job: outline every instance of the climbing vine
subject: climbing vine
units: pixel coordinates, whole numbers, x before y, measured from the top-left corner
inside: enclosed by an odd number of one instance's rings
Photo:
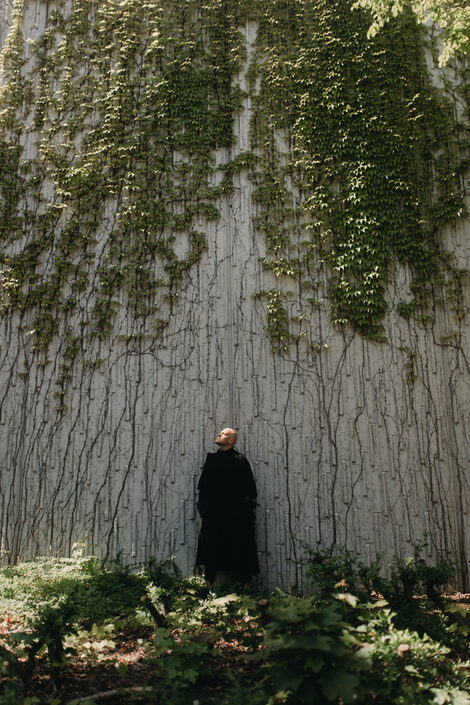
[[[3,311],[14,310],[33,317],[30,332],[35,350],[46,357],[53,340],[61,333],[64,366],[58,380],[61,402],[74,360],[86,338],[104,338],[111,331],[118,306],[125,301],[134,319],[145,319],[151,334],[157,337],[165,327],[185,276],[200,260],[206,246],[205,223],[219,218],[218,200],[232,190],[232,174],[244,164],[217,164],[214,151],[232,145],[234,115],[240,108],[241,92],[233,80],[245,52],[238,28],[245,13],[242,1],[148,0],[75,0],[72,6],[60,0],[48,17],[45,32],[31,43],[22,36],[23,17],[34,2],[18,0],[9,39],[2,55],[3,86],[0,98],[1,221],[3,285]],[[92,293],[91,316],[81,310],[79,301],[84,292]],[[31,135],[27,153],[20,147],[27,132]],[[37,151],[31,147],[37,135]]]
[[[267,302],[268,333],[274,349],[286,350],[297,323],[286,311],[291,288],[296,287],[313,311],[320,304],[315,287],[321,271],[328,271],[331,318],[339,326],[349,326],[367,338],[383,341],[387,286],[396,260],[412,273],[411,291],[398,306],[399,314],[428,320],[433,287],[442,285],[457,313],[463,277],[441,245],[441,231],[464,213],[461,183],[464,150],[456,148],[454,111],[428,77],[423,36],[411,15],[404,14],[370,41],[366,38],[371,16],[352,8],[349,0],[162,0],[58,0],[48,15],[44,33],[32,42],[23,36],[23,25],[33,0],[16,0],[10,35],[1,55],[2,85],[0,96],[0,173],[1,305],[3,313],[19,311],[43,365],[52,344],[59,346],[64,360],[57,379],[58,409],[64,410],[67,384],[87,339],[103,339],[111,332],[119,306],[126,303],[130,320],[145,320],[149,334],[158,339],[167,324],[185,279],[200,261],[206,248],[205,224],[220,217],[220,201],[231,192],[234,172],[250,168],[254,182],[255,229],[265,240],[266,252],[261,264],[280,284],[257,294]],[[221,163],[216,151],[235,144],[234,117],[242,108],[243,94],[236,80],[247,54],[241,29],[249,19],[258,22],[258,37],[247,75],[252,99],[251,150]],[[85,294],[92,306],[79,305]]]
[[[300,293],[314,289],[320,267],[329,266],[329,298],[332,320],[339,326],[349,325],[365,337],[380,341],[384,339],[383,319],[387,310],[386,288],[396,260],[410,270],[412,277],[410,292],[398,306],[399,314],[429,320],[429,306],[434,286],[439,283],[455,301],[455,283],[462,277],[441,245],[441,231],[464,214],[461,174],[465,163],[454,137],[456,125],[452,107],[432,83],[426,63],[424,38],[411,13],[399,18],[372,41],[366,39],[370,16],[353,11],[346,0],[272,0],[264,2],[259,24],[257,52],[250,70],[255,104],[252,125],[253,148],[259,155],[255,197],[258,208],[256,227],[266,240],[267,255],[262,263],[279,281],[278,296],[269,291],[268,316],[274,340],[277,326],[282,328],[282,348],[286,338],[286,308],[272,321],[272,300],[280,301],[289,279],[298,282]],[[311,305],[318,306],[318,298],[310,296]]]
[[[412,0],[356,0],[354,7],[363,7],[369,9],[372,15],[373,21],[368,31],[368,36],[375,36],[388,20],[404,10],[405,8],[412,11],[420,22],[424,24],[435,23],[440,33],[441,53],[439,57],[439,64],[443,66],[458,54],[465,55],[470,49],[470,8],[467,3],[460,0]]]

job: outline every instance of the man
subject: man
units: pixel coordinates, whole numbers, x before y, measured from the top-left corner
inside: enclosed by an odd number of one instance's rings
[[[224,428],[214,441],[220,447],[216,453],[208,453],[198,485],[199,494],[198,509],[202,519],[202,524],[198,544],[196,563],[204,566],[206,580],[209,586],[213,584],[218,572],[230,573],[233,581],[246,586],[251,577],[259,573],[259,568],[255,540],[254,511],[257,492],[250,465],[246,457],[233,448],[238,438],[236,431],[230,428]]]

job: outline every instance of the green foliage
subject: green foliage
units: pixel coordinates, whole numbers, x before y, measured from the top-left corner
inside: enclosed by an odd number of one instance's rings
[[[380,579],[381,561],[380,556],[368,567],[355,554],[340,546],[335,546],[330,550],[313,549],[305,546],[306,556],[305,561],[307,578],[311,581],[313,586],[322,596],[327,597],[333,593],[337,584],[343,581],[349,591],[367,599],[371,590],[377,588]]]
[[[469,685],[464,663],[455,663],[448,658],[449,650],[426,635],[422,636],[407,629],[397,630],[390,619],[388,631],[371,632],[371,643],[369,649],[373,664],[367,678],[367,689],[374,694],[374,701],[377,705],[391,703],[403,704],[411,702],[417,705],[442,705],[446,704],[461,705],[468,705],[470,700],[467,694]]]
[[[456,575],[457,569],[455,562],[448,559],[441,559],[434,565],[429,565],[421,555],[428,545],[425,541],[415,547],[413,556],[404,558],[396,555],[392,561],[389,593],[396,603],[403,601],[409,603],[413,601],[413,596],[424,592],[430,600],[440,607],[444,606],[438,589],[450,584]]]
[[[457,569],[455,562],[444,558],[430,565],[422,555],[427,547],[427,541],[422,541],[415,546],[412,556],[404,557],[395,555],[392,559],[389,569],[390,578],[384,577],[385,569],[380,555],[369,566],[362,562],[357,555],[340,546],[334,546],[329,550],[312,549],[306,546],[306,575],[312,580],[313,584],[324,595],[332,594],[337,583],[344,580],[348,589],[367,598],[372,590],[376,590],[385,596],[394,606],[406,603],[415,603],[414,596],[426,594],[427,598],[438,606],[442,606],[441,590],[452,582],[456,575]]]
[[[80,652],[80,657],[89,664],[97,663],[106,659],[106,653],[114,649],[116,645],[112,638],[116,628],[116,624],[112,622],[98,625],[95,622],[90,629],[77,629],[74,633],[74,639],[68,635],[67,643],[70,644],[69,651]]]
[[[16,615],[21,616],[30,624],[35,624],[45,610],[58,608],[62,605],[74,604],[74,622],[87,628],[106,619],[123,616],[135,610],[145,592],[148,580],[143,574],[134,574],[117,563],[113,566],[105,566],[97,559],[93,557],[76,559],[43,559],[7,568],[0,572],[0,604],[4,611],[14,611]]]
[[[173,624],[181,629],[189,629],[198,634],[204,633],[206,640],[216,642],[221,638],[229,641],[235,640],[250,649],[255,648],[259,644],[261,633],[259,618],[260,609],[256,600],[249,596],[241,596],[234,593],[218,595],[210,594],[205,598],[201,596],[197,599],[186,600],[180,603],[178,611],[173,614],[169,615]]]
[[[335,592],[338,584],[343,584],[352,592],[363,600],[369,600],[373,594],[384,597],[396,613],[395,623],[399,627],[408,627],[422,635],[426,634],[461,653],[468,654],[468,646],[464,628],[459,629],[456,615],[446,608],[446,601],[443,595],[443,590],[452,583],[456,575],[457,569],[456,563],[444,558],[429,564],[422,555],[428,545],[423,541],[416,546],[412,556],[394,556],[388,569],[383,564],[382,557],[378,555],[372,563],[368,565],[361,561],[358,556],[343,547],[336,546],[329,550],[322,550],[306,548],[306,573],[315,589],[320,591],[321,596],[327,597]]]
[[[178,642],[172,636],[170,630],[157,629],[153,640],[152,659],[156,657],[155,672],[161,689],[165,694],[165,702],[169,705],[183,705],[188,702],[191,691],[200,679],[212,675],[211,661],[214,657],[214,652],[208,644],[187,634],[181,634]]]
[[[361,605],[350,593],[343,593],[320,603],[316,598],[287,598],[269,610],[272,620],[266,627],[265,639],[268,670],[273,673],[273,684],[284,697],[283,701],[297,705],[314,702],[320,705],[335,702],[376,703],[380,705],[416,703],[420,705],[451,703],[465,705],[470,702],[466,694],[468,686],[468,674],[463,663],[455,663],[448,658],[449,650],[431,639],[406,629],[401,631],[395,627],[390,609],[383,609],[383,603]]]
[[[115,646],[111,636],[118,623],[139,624],[138,615],[142,608],[142,597],[147,593],[162,597],[169,604],[181,601],[186,591],[195,592],[192,586],[199,586],[196,579],[184,580],[172,560],[159,565],[154,561],[133,571],[116,562],[104,566],[96,557],[81,557],[79,550],[73,559],[44,558],[10,567],[0,571],[0,606],[2,613],[12,615],[22,629],[8,634],[8,648],[0,646],[0,672],[6,680],[0,682],[0,705],[8,705],[10,696],[16,704],[21,702],[20,695],[30,684],[36,662],[43,652],[47,653],[51,678],[56,689],[60,687],[60,675],[69,658],[79,650],[82,659],[90,663],[103,659],[103,651],[107,652]]]
[[[267,300],[267,325],[269,338],[273,352],[280,352],[288,350],[290,340],[289,327],[289,317],[284,302],[286,296],[280,290],[259,291],[258,298]]]
[[[385,293],[396,260],[411,271],[412,285],[398,312],[426,322],[434,288],[440,285],[458,319],[462,315],[460,274],[443,250],[440,232],[464,213],[459,174],[465,169],[465,144],[457,144],[458,127],[452,109],[432,83],[425,59],[423,40],[412,13],[405,11],[369,42],[365,37],[371,14],[362,10],[352,12],[350,0],[206,0],[119,0],[58,2],[42,35],[33,41],[23,36],[23,17],[32,0],[16,0],[12,27],[1,55],[3,83],[0,92],[0,219],[1,309],[4,315],[17,311],[28,320],[34,348],[45,364],[51,343],[58,340],[64,362],[57,376],[57,411],[66,412],[66,393],[76,363],[89,340],[109,336],[120,306],[126,305],[137,330],[124,338],[131,345],[146,335],[156,342],[168,323],[184,281],[199,264],[207,247],[205,225],[220,216],[220,205],[231,192],[233,175],[247,168],[254,183],[255,227],[267,246],[261,265],[277,284],[259,293],[267,302],[267,328],[273,350],[286,352],[290,341],[305,333],[284,305],[288,290],[297,289],[304,317],[313,313],[319,298],[303,299],[304,286],[315,290],[328,266],[331,319],[374,340],[383,341],[383,321],[387,308]],[[258,36],[247,76],[253,105],[249,149],[227,163],[218,163],[220,149],[234,145],[234,117],[241,111],[243,94],[236,80],[247,54],[241,29],[250,19],[258,22]],[[465,25],[466,12],[453,2],[445,16]],[[26,155],[21,146],[33,129],[38,152]],[[433,12],[434,0],[411,3]],[[370,2],[374,11],[391,4]],[[89,307],[78,306],[86,292]]]
[[[371,666],[369,654],[365,651],[353,628],[345,621],[343,607],[339,601],[331,601],[325,605],[317,602],[315,598],[291,598],[284,598],[281,603],[272,607],[268,613],[271,619],[266,628],[265,635],[266,658],[277,690],[293,694],[287,701],[300,705],[315,702],[319,704],[337,702],[339,697],[345,703],[353,702],[356,698],[360,679],[358,672]]]
[[[147,593],[152,601],[162,613],[185,614],[190,613],[195,604],[199,604],[199,600],[204,599],[207,594],[207,590],[204,579],[194,576],[185,579],[173,558],[160,563],[152,559],[145,565],[145,575],[148,581]]]
[[[90,564],[89,575],[75,593],[75,599],[78,603],[82,617],[81,624],[90,627],[95,623],[100,623],[105,620],[126,616],[134,612],[141,598],[145,591],[148,580],[144,574],[135,574],[120,565],[101,567],[98,561],[96,565]]]
[[[350,325],[366,338],[383,341],[383,319],[387,309],[385,293],[394,262],[399,261],[412,275],[409,300],[399,305],[399,312],[424,320],[435,285],[446,288],[455,268],[443,252],[439,232],[465,212],[458,174],[460,158],[453,134],[454,119],[451,107],[433,85],[427,67],[421,34],[409,12],[401,15],[370,43],[365,36],[370,17],[362,12],[353,12],[346,0],[266,1],[262,5],[256,52],[250,69],[253,91],[252,146],[258,157],[254,173],[257,230],[265,237],[267,253],[262,265],[281,281],[288,277],[301,289],[308,282],[314,290],[324,262],[330,267],[329,295],[332,320],[340,326]],[[288,330],[283,309],[277,317],[269,300],[268,327],[272,339],[276,339],[276,330]]]
[[[92,0],[78,0],[70,6],[60,2],[49,15],[45,32],[31,43],[22,35],[22,18],[30,0],[17,0],[14,23],[2,53],[3,84],[0,94],[0,224],[3,312],[29,312],[34,350],[45,356],[52,342],[59,335],[65,362],[58,378],[58,411],[65,411],[64,399],[74,363],[87,340],[106,337],[112,330],[118,307],[125,302],[134,320],[144,322],[149,335],[155,339],[162,334],[185,276],[199,263],[207,246],[204,228],[207,222],[219,218],[219,199],[232,190],[232,175],[250,164],[250,157],[241,155],[228,164],[217,165],[214,153],[233,144],[233,116],[240,110],[241,92],[233,80],[245,52],[238,28],[245,16],[243,0],[197,2],[193,0],[106,0],[98,5]],[[37,154],[27,160],[20,145],[32,128],[37,136]],[[87,290],[93,307],[86,312],[78,306],[79,295]],[[80,331],[69,346],[70,330]]]
[[[20,691],[29,687],[35,665],[37,655],[42,651],[47,651],[51,677],[55,690],[60,686],[60,672],[65,663],[66,653],[64,646],[64,640],[67,635],[74,632],[74,625],[75,607],[72,601],[68,599],[58,606],[46,606],[39,610],[36,618],[31,621],[27,630],[20,632],[14,632],[9,635],[9,648],[0,644],[0,653],[1,673],[7,678],[3,693],[0,685],[0,702],[4,694],[7,702],[12,691],[19,698]]]
[[[93,669],[102,662],[111,667],[116,646],[115,632],[126,633],[137,628],[144,637],[137,643],[145,648],[145,669],[153,674],[145,698],[174,705],[198,701],[237,705],[244,701],[259,705],[317,703],[321,705],[345,703],[393,705],[470,705],[468,669],[448,647],[410,629],[397,627],[397,618],[383,600],[372,603],[345,592],[326,595],[326,575],[322,576],[325,596],[294,597],[278,591],[266,596],[209,593],[201,578],[184,578],[171,560],[159,565],[154,562],[129,572],[118,565],[102,566],[96,559],[76,557],[73,561],[45,559],[1,571],[0,580],[1,607],[23,623],[23,628],[3,636],[0,646],[0,705],[28,705],[61,702],[61,676],[77,656],[81,667]],[[135,617],[141,610],[142,588],[164,614],[167,626],[145,627]],[[328,570],[332,581],[342,573],[341,565],[356,575],[359,588],[362,565],[340,550]],[[412,563],[396,561],[395,574],[428,576],[430,567],[421,562],[419,546]],[[41,659],[43,679],[46,660],[57,695],[56,701],[36,686],[34,666]],[[115,667],[107,670],[120,682],[131,668],[116,658]],[[96,614],[106,615],[100,623],[91,623]],[[448,612],[462,618],[460,607]],[[35,600],[40,601],[34,614],[33,605]],[[109,602],[110,591],[116,604]]]
[[[418,21],[424,24],[435,23],[441,30],[442,51],[439,60],[441,66],[445,64],[457,54],[468,54],[470,50],[470,7],[461,0],[356,0],[353,7],[358,8],[364,8],[370,11],[374,20],[369,28],[368,37],[374,37],[384,24],[399,14],[410,9],[415,14]]]

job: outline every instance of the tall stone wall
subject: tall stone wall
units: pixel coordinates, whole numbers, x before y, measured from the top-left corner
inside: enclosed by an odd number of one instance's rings
[[[84,340],[67,396],[67,413],[56,412],[60,343],[53,342],[45,364],[38,365],[31,347],[31,314],[8,313],[3,316],[0,349],[0,532],[3,555],[10,560],[44,554],[70,554],[74,542],[85,541],[97,555],[118,556],[130,563],[173,556],[185,573],[193,570],[199,521],[196,510],[196,486],[206,451],[213,451],[216,432],[228,425],[239,429],[239,449],[249,457],[258,484],[257,537],[263,584],[295,588],[305,585],[300,564],[304,545],[325,547],[341,543],[368,561],[379,551],[389,558],[395,553],[406,554],[427,535],[429,557],[450,556],[462,561],[468,570],[470,434],[470,318],[457,321],[435,292],[433,319],[425,325],[401,318],[394,311],[410,283],[410,274],[398,265],[390,278],[385,343],[370,342],[350,331],[339,331],[330,323],[327,272],[320,267],[316,285],[317,306],[313,309],[301,287],[285,282],[293,291],[290,305],[314,346],[306,344],[302,336],[283,354],[273,353],[266,331],[266,305],[252,295],[277,283],[261,264],[265,246],[254,230],[253,184],[244,171],[234,177],[234,191],[218,204],[222,215],[217,222],[202,223],[209,245],[201,260],[187,275],[161,339],[151,335],[147,320],[135,320],[126,295],[121,295],[112,332],[106,340]],[[456,255],[459,267],[470,269],[470,223],[464,219],[447,236],[447,248]],[[249,149],[250,100],[247,96],[236,126],[237,141],[231,150],[220,150],[216,157],[220,164]],[[38,3],[36,13],[25,17],[24,35],[34,37],[45,27],[44,3]],[[92,305],[87,290],[67,325],[78,328]],[[104,218],[99,229],[105,241],[112,217]],[[248,44],[254,40],[255,25],[244,28]],[[469,287],[464,282],[464,308],[469,310]],[[35,150],[33,133],[24,153]],[[109,217],[116,206],[111,199],[107,206]],[[180,241],[181,256],[188,245]]]

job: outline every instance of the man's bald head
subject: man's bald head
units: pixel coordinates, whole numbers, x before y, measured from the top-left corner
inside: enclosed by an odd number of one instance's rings
[[[214,442],[219,446],[221,450],[227,450],[233,447],[236,443],[238,438],[238,434],[234,429],[230,428],[225,428],[220,432]]]

